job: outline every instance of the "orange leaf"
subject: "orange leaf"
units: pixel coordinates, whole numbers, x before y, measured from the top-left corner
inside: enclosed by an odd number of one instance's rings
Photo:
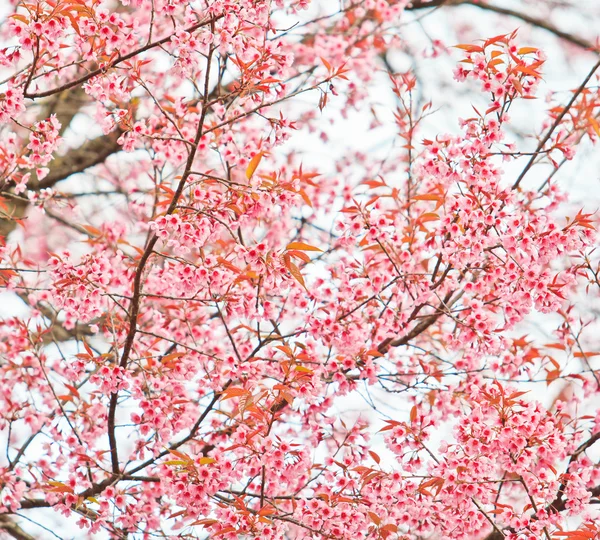
[[[231,532],[235,532],[238,530],[237,529],[231,526],[229,526],[217,532],[212,535],[212,538],[216,538],[216,537],[224,535]]]
[[[372,521],[377,525],[381,524],[381,520],[378,515],[372,512],[368,512],[368,514]]]
[[[373,451],[369,450],[369,453],[374,461],[378,464],[379,464],[381,460],[380,459],[379,455]]]
[[[320,57],[321,60],[329,72],[333,71],[332,70],[332,67],[330,63],[322,57]]]
[[[250,179],[253,175],[257,168],[263,156],[263,152],[259,152],[252,158],[246,170],[246,175],[247,179]]]
[[[190,462],[189,461],[181,460],[168,460],[163,463],[164,465],[175,466],[186,466],[190,464]]]
[[[178,451],[173,449],[169,449],[168,452],[178,457],[183,460],[190,462],[193,461],[187,454]]]
[[[184,353],[178,352],[180,353],[172,353],[165,356],[161,359],[161,363],[165,364],[169,364],[173,362],[173,360],[175,360],[184,356],[185,356],[185,353]]]
[[[249,395],[249,391],[242,388],[230,387],[223,392],[222,397],[223,400],[241,396]]]
[[[294,263],[290,262],[288,266],[288,268],[293,277],[306,289],[306,285],[303,277],[300,271],[296,265]]]
[[[426,222],[439,220],[440,218],[438,214],[434,213],[424,213],[419,217],[419,221],[423,223]]]
[[[411,422],[415,422],[417,418],[417,405],[413,406],[410,412],[410,418]]]
[[[49,484],[45,489],[48,491],[58,493],[74,493],[74,490],[69,486],[61,482],[55,481],[49,481],[48,484]]]
[[[218,521],[214,519],[207,518],[203,519],[200,519],[189,524],[192,526],[198,525],[209,526],[219,522]]]
[[[299,242],[293,242],[289,244],[288,244],[286,248],[288,250],[294,250],[313,251],[317,251],[321,252],[324,251],[320,249],[305,243]]]
[[[475,45],[469,44],[458,44],[453,47],[458,48],[464,50],[468,52],[483,52],[483,47]]]
[[[291,256],[292,257],[296,257],[307,263],[310,262],[310,257],[305,253],[301,251],[293,250],[287,252],[287,254]]]

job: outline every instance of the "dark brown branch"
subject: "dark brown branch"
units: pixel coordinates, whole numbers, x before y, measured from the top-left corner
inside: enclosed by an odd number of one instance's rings
[[[415,0],[409,4],[406,8],[407,11],[416,10],[440,7],[446,5],[451,5],[457,2],[454,0],[424,0],[426,1],[419,0]]]
[[[82,146],[72,149],[66,154],[57,158],[52,162],[49,174],[37,185],[33,185],[31,189],[41,189],[50,187],[74,174],[83,172],[89,168],[104,162],[109,156],[119,151],[121,147],[117,142],[122,132],[118,130],[108,134],[86,141]]]
[[[144,270],[158,240],[158,236],[154,234],[149,240],[139,261],[134,278],[133,291],[129,314],[129,330],[126,338],[119,366],[126,369],[137,331],[137,317],[139,312]],[[192,170],[194,162],[201,139],[205,132],[204,125],[208,109],[208,99],[212,57],[215,49],[212,43],[208,51],[204,87],[204,95],[201,113],[194,140],[187,159],[183,173],[166,213],[169,216],[176,208]],[[120,469],[115,431],[115,417],[118,398],[118,393],[111,394],[108,413],[108,434],[110,449],[112,470],[113,474],[118,474]],[[214,20],[210,21],[212,30],[214,31]]]
[[[13,538],[17,540],[35,540],[35,537],[31,535],[26,532],[15,522],[7,515],[0,515],[0,530],[3,530]]]
[[[75,87],[68,91],[44,100],[41,112],[39,118],[47,118],[54,114],[61,125],[59,132],[61,137],[69,127],[76,114],[78,114],[83,106],[91,101],[89,96],[85,92],[83,87]]]
[[[73,329],[66,329],[57,319],[57,313],[49,306],[42,302],[38,303],[33,306],[29,303],[28,295],[24,293],[17,294],[25,304],[40,311],[40,312],[49,322],[48,328],[42,331],[40,335],[43,344],[47,345],[54,342],[62,342],[74,339],[81,339],[88,336],[94,335],[90,327],[91,324],[102,324],[102,319],[96,320],[89,324],[77,323]]]
[[[463,2],[459,2],[477,7],[483,10],[489,11],[515,18],[534,26],[547,31],[562,39],[582,48],[592,50],[593,44],[577,35],[563,31],[551,24],[545,19],[538,18],[519,11],[494,5],[483,1],[471,0],[464,0]]]
[[[539,18],[513,9],[502,7],[480,0],[431,0],[429,1],[414,1],[406,8],[408,11],[435,8],[468,5],[484,10],[511,17],[522,21],[532,26],[545,30],[566,41],[579,47],[590,50],[594,50],[594,45],[588,41],[577,35],[566,32],[549,23],[546,19]]]
[[[117,142],[122,132],[120,130],[86,141],[82,146],[71,149],[63,156],[56,157],[49,166],[50,171],[46,177],[40,181],[33,177],[27,187],[35,191],[50,187],[74,174],[83,172],[87,169],[104,162],[109,156],[119,151],[121,147]],[[16,228],[17,220],[24,217],[30,203],[24,199],[12,199],[9,203],[8,219],[0,219],[0,235],[5,237]],[[70,121],[63,110],[63,121]],[[76,111],[70,111],[73,116]]]
[[[452,292],[447,294],[439,308],[435,312],[424,318],[417,324],[406,334],[400,338],[394,340],[394,339],[389,338],[383,341],[377,348],[378,352],[384,354],[388,351],[390,347],[399,347],[407,344],[416,337],[421,334],[437,321],[443,314],[447,313],[449,308],[459,300],[463,293],[458,293],[456,297],[452,298]],[[414,318],[418,312],[418,310],[411,315],[411,318]]]
[[[161,452],[156,456],[151,458],[127,472],[128,475],[132,475],[155,463],[159,459],[169,454],[169,450],[175,450],[194,438],[204,420],[213,409],[214,406],[220,398],[222,393],[231,385],[232,381],[230,380],[223,386],[223,390],[219,393],[216,393],[206,407],[188,434],[182,439],[170,445],[168,449]],[[206,444],[200,452],[205,456],[214,448],[214,445]]]

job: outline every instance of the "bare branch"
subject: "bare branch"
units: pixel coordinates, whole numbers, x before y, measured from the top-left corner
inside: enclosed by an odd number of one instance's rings
[[[31,535],[25,531],[15,522],[7,515],[0,515],[0,530],[4,531],[17,540],[35,540],[35,537]]]

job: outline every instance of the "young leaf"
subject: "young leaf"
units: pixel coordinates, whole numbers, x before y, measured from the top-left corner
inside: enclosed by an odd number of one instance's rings
[[[261,161],[263,156],[263,152],[258,152],[250,161],[248,166],[246,170],[246,177],[248,180],[251,179]]]

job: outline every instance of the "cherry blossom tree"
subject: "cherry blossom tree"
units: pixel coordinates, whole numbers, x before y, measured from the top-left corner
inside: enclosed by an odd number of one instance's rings
[[[600,416],[599,263],[594,173],[582,172],[600,135],[600,45],[593,31],[600,27],[600,5],[577,0],[92,0],[8,0],[0,28],[0,283],[4,289],[0,311],[0,532],[11,538],[431,539],[600,539]]]

